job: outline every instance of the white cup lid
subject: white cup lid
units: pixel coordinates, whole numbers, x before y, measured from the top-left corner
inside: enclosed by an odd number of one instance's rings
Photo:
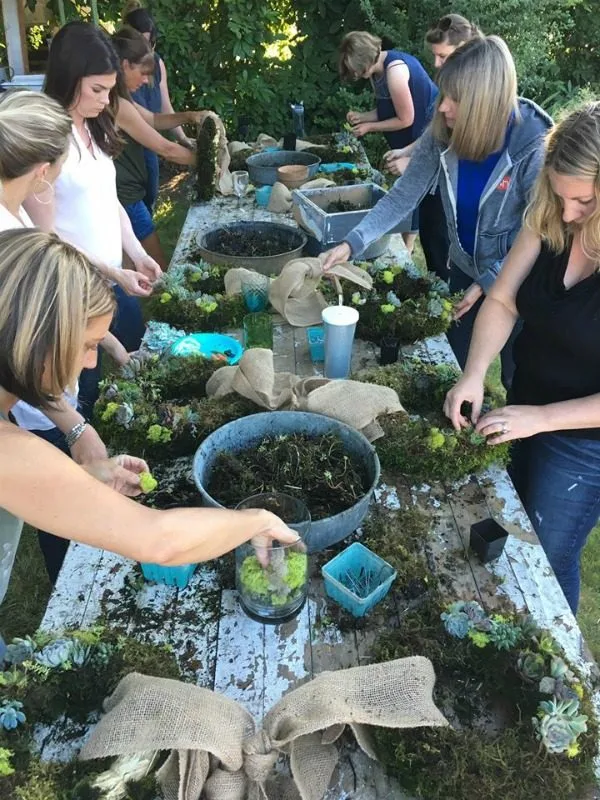
[[[357,324],[359,317],[358,309],[350,307],[337,305],[332,305],[322,310],[322,318],[323,322],[333,325],[342,326]]]

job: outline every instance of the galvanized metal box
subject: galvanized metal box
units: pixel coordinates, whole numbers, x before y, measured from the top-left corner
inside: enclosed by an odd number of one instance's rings
[[[297,223],[326,247],[341,242],[354,227],[359,224],[373,206],[386,194],[386,190],[372,182],[349,186],[340,186],[318,189],[297,189],[292,192],[293,202],[293,214]],[[326,210],[333,204],[338,202],[351,203],[357,206],[362,206],[363,210],[354,210],[330,213]],[[399,222],[389,233],[399,233],[411,230],[411,216]]]

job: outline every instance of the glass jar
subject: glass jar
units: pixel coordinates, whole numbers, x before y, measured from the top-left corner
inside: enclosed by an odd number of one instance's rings
[[[279,516],[300,537],[299,542],[289,545],[274,540],[265,566],[250,541],[236,548],[236,585],[243,608],[250,617],[262,623],[279,624],[290,620],[298,614],[306,601],[308,582],[307,540],[310,531],[311,519],[308,509],[302,501],[284,493],[264,493],[247,498],[238,505],[236,509],[263,508]]]
[[[258,348],[273,349],[273,328],[271,315],[266,312],[258,312],[246,315],[243,320],[244,344],[245,349]]]
[[[269,285],[270,281],[268,276],[258,273],[251,273],[242,279],[241,284],[241,290],[243,299],[247,309],[250,312],[260,312],[266,309],[268,302]]]

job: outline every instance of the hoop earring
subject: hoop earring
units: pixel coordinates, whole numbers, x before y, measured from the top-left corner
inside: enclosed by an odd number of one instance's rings
[[[46,191],[50,190],[51,196],[49,200],[42,200],[38,193],[37,194],[34,190],[33,195],[38,203],[45,205],[51,204],[54,198],[54,187],[49,181],[45,179],[41,179],[39,182],[47,185],[48,189],[43,190]]]

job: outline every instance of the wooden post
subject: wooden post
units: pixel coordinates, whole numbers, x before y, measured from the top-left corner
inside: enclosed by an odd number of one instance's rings
[[[26,42],[26,35],[24,19],[24,9],[23,0],[2,0],[2,8],[5,31],[8,63],[16,75],[27,74],[29,69]]]

